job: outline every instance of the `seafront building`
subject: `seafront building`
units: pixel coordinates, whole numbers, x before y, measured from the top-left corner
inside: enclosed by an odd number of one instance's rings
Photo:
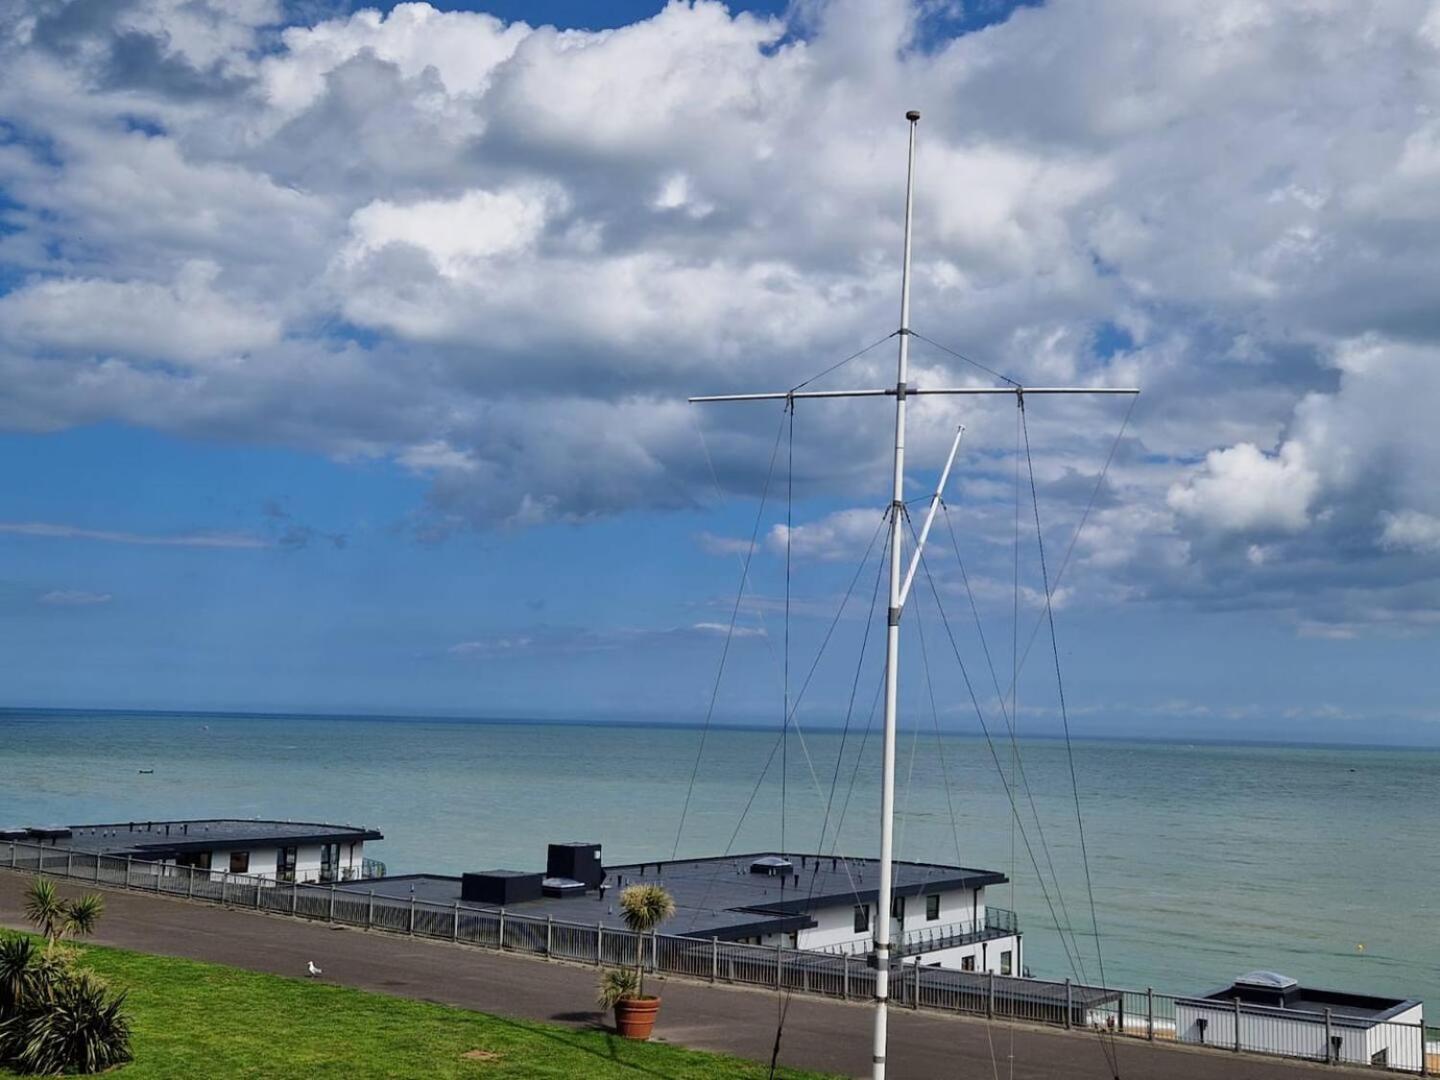
[[[364,843],[384,839],[379,830],[347,825],[248,819],[191,819],[0,829],[0,839],[47,845],[73,852],[126,859],[150,873],[162,875],[181,867],[207,871],[217,880],[224,875],[243,875],[279,883],[335,883],[359,880],[383,874],[383,864],[364,857]]]
[[[875,859],[772,852],[603,866],[599,843],[549,844],[545,872],[498,869],[454,876],[414,874],[340,886],[344,889],[395,899],[504,909],[516,915],[622,928],[615,897],[619,890],[636,883],[662,884],[676,901],[676,914],[665,926],[671,935],[861,956],[871,952],[877,911],[878,867]],[[1005,875],[995,871],[931,863],[895,862],[895,889],[890,917],[897,958],[903,963],[1016,976],[1023,972],[1022,937],[1014,912],[986,903],[986,887],[1007,883]]]

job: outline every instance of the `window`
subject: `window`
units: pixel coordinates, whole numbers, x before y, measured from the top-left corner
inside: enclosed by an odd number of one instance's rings
[[[975,971],[975,959],[974,955],[963,956],[961,962],[961,970],[966,971]]]
[[[230,853],[229,872],[233,874],[244,874],[249,872],[250,851],[233,851]]]
[[[276,880],[280,882],[294,882],[297,857],[297,848],[292,846],[277,848],[277,857]]]
[[[870,913],[868,905],[858,905],[854,906],[853,925],[854,932],[859,933],[867,932],[870,927]]]
[[[190,867],[203,870],[210,870],[212,853],[207,851],[179,853],[176,858],[176,867]]]
[[[339,843],[321,844],[320,878],[321,883],[334,881],[336,877],[336,871],[339,865],[340,847]]]
[[[934,921],[938,920],[940,913],[940,898],[939,894],[931,894],[926,897],[926,921]]]
[[[903,923],[905,912],[905,896],[892,896],[891,917],[898,920]]]
[[[1001,952],[1000,959],[1000,974],[1008,976],[1012,974],[1012,953],[1009,949]]]

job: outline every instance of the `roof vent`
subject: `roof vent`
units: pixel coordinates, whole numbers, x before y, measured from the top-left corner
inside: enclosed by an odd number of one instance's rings
[[[560,898],[583,895],[586,891],[586,883],[569,877],[549,876],[542,879],[541,886],[543,894],[549,897]]]
[[[750,873],[774,877],[782,877],[794,874],[794,866],[789,860],[779,856],[764,856],[753,861],[750,865]]]
[[[1241,975],[1234,980],[1235,986],[1244,986],[1273,991],[1285,991],[1298,986],[1297,980],[1293,978],[1271,971],[1259,970]]]

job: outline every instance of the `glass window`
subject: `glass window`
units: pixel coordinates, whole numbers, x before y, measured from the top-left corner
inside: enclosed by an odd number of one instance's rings
[[[180,853],[176,859],[176,865],[180,867],[191,867],[208,871],[211,867],[212,852],[208,851]]]
[[[1012,953],[1009,949],[1001,952],[1000,959],[1000,974],[1005,975],[1012,975]]]
[[[339,843],[321,844],[320,882],[330,882],[335,880],[336,872],[339,862]]]
[[[297,856],[297,849],[294,845],[277,849],[277,860],[276,879],[280,882],[294,882]]]
[[[858,933],[867,932],[869,929],[869,909],[868,905],[856,905],[854,909],[853,926],[854,932]]]
[[[250,851],[231,851],[230,858],[229,873],[242,874],[249,872]]]
[[[937,893],[926,896],[926,917],[927,921],[933,921],[938,920],[940,912],[940,897]]]
[[[903,921],[905,913],[905,896],[892,896],[891,918]]]
[[[975,971],[975,959],[974,955],[963,956],[961,963],[961,970],[966,971]]]

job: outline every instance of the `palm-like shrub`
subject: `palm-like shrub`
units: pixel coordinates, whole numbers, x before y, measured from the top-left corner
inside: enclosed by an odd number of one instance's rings
[[[11,1049],[13,1065],[20,1071],[33,1074],[96,1073],[131,1060],[129,1021],[122,1011],[125,993],[112,994],[91,972],[74,971],[52,985],[44,999],[23,1007],[10,1019],[0,1024],[0,1045]]]
[[[33,881],[25,896],[25,915],[52,946],[67,936],[87,936],[92,933],[103,911],[103,898],[97,894],[92,894],[69,901],[61,896],[53,881],[42,877]]]
[[[131,1059],[129,1022],[123,1012],[124,993],[113,993],[94,975],[77,967],[75,950],[63,944],[62,938],[92,933],[104,907],[100,897],[94,895],[72,900],[64,899],[48,879],[37,879],[26,894],[25,913],[47,940],[44,949],[37,948],[32,938],[0,934],[0,1063],[25,1074],[96,1073]]]
[[[627,887],[620,893],[619,902],[622,916],[628,928],[636,934],[637,954],[635,993],[626,996],[633,997],[644,997],[643,970],[643,955],[644,935],[655,931],[662,922],[674,915],[676,909],[674,899],[668,891],[658,884],[643,883]]]
[[[625,968],[606,970],[601,977],[597,999],[602,1008],[611,1009],[620,1001],[630,1000],[640,995],[641,985],[638,972]]]

